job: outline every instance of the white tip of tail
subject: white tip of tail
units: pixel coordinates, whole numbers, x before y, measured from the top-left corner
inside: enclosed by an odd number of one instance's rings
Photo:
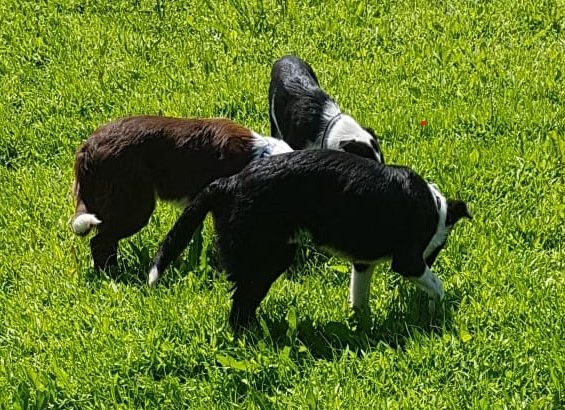
[[[154,287],[159,278],[159,273],[157,267],[153,266],[151,269],[148,276],[148,284],[150,287]]]
[[[73,220],[72,224],[72,228],[75,234],[80,235],[84,235],[90,231],[94,226],[99,225],[102,221],[98,219],[95,215],[86,213],[78,216]]]

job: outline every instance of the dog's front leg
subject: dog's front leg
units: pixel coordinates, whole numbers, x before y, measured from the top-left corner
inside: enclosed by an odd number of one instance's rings
[[[420,256],[416,256],[419,252],[414,253],[405,253],[394,255],[392,262],[392,269],[414,284],[420,289],[427,293],[430,299],[428,308],[432,314],[435,309],[435,303],[442,300],[444,296],[444,290],[442,281],[437,276],[425,263]]]
[[[369,306],[370,284],[373,271],[374,265],[370,264],[354,263],[352,269],[350,285],[350,303],[353,308],[364,314],[368,314],[370,311]]]
[[[441,301],[444,296],[444,290],[442,281],[440,280],[434,272],[432,272],[430,268],[426,266],[424,273],[419,277],[408,279],[411,281],[418,287],[426,292],[429,296],[428,307],[430,313],[434,315],[436,308],[436,301]]]
[[[441,301],[444,296],[444,291],[442,281],[438,278],[436,274],[430,270],[430,268],[426,266],[424,272],[421,276],[417,277],[410,277],[409,280],[413,282],[419,288],[426,292],[431,299]]]

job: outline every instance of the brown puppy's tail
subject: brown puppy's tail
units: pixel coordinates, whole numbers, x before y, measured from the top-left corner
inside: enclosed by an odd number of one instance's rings
[[[162,272],[166,269],[169,264],[173,262],[188,245],[196,229],[204,220],[208,212],[223,199],[225,192],[225,184],[228,178],[222,178],[213,182],[196,196],[192,203],[187,206],[171,230],[170,230],[161,244],[154,259],[148,275],[148,284],[154,287]]]
[[[95,214],[89,212],[82,197],[81,188],[83,185],[87,183],[89,166],[89,159],[87,142],[80,147],[76,155],[74,167],[75,179],[73,187],[73,194],[76,204],[75,214],[72,219],[71,226],[74,233],[80,236],[84,236],[88,234],[92,228],[100,224],[102,221],[95,216]]]

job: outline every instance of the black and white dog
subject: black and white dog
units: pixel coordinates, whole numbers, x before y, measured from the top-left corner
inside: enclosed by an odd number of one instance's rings
[[[294,149],[329,149],[346,151],[384,163],[384,158],[374,132],[369,128],[362,127],[349,115],[342,113],[335,101],[321,89],[316,76],[309,64],[295,56],[290,55],[281,58],[272,66],[269,94],[271,133],[273,137],[282,139]]]
[[[215,221],[219,251],[230,280],[236,283],[229,323],[236,328],[246,325],[255,315],[256,309],[272,284],[293,262],[297,246],[293,240],[299,231],[307,232],[315,243],[349,259],[354,263],[350,287],[351,304],[362,311],[369,311],[368,304],[370,280],[375,263],[383,258],[392,258],[392,269],[424,290],[431,298],[440,299],[444,296],[443,283],[430,269],[455,223],[462,217],[471,217],[464,202],[445,198],[434,185],[430,185],[408,167],[386,166],[374,161],[343,152],[328,150],[306,150],[293,152],[253,161],[238,174],[212,182],[186,209],[160,246],[149,273],[149,284],[154,286],[160,275],[188,244],[195,229],[211,210]]]

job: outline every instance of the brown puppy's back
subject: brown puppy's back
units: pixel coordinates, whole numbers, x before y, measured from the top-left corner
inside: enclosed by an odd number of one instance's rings
[[[154,183],[159,197],[168,200],[178,200],[186,196],[193,196],[212,180],[222,176],[233,175],[252,159],[251,147],[253,136],[250,130],[227,119],[190,119],[150,116],[136,116],[119,119],[103,125],[96,130],[79,149],[75,166],[76,175],[87,175],[96,173],[98,177],[117,180],[127,180],[133,177],[138,178],[151,179]],[[139,175],[147,173],[152,175]]]
[[[187,201],[191,199],[213,180],[239,172],[253,157],[255,135],[249,130],[228,119],[187,119],[153,116],[134,116],[116,120],[100,126],[80,147],[75,158],[75,182],[74,191],[76,202],[75,222],[80,215],[84,224],[79,231],[72,222],[75,232],[84,235],[96,224],[99,234],[90,242],[96,266],[103,267],[108,261],[109,254],[115,254],[118,240],[131,235],[145,226],[154,209],[156,196],[165,200]]]

